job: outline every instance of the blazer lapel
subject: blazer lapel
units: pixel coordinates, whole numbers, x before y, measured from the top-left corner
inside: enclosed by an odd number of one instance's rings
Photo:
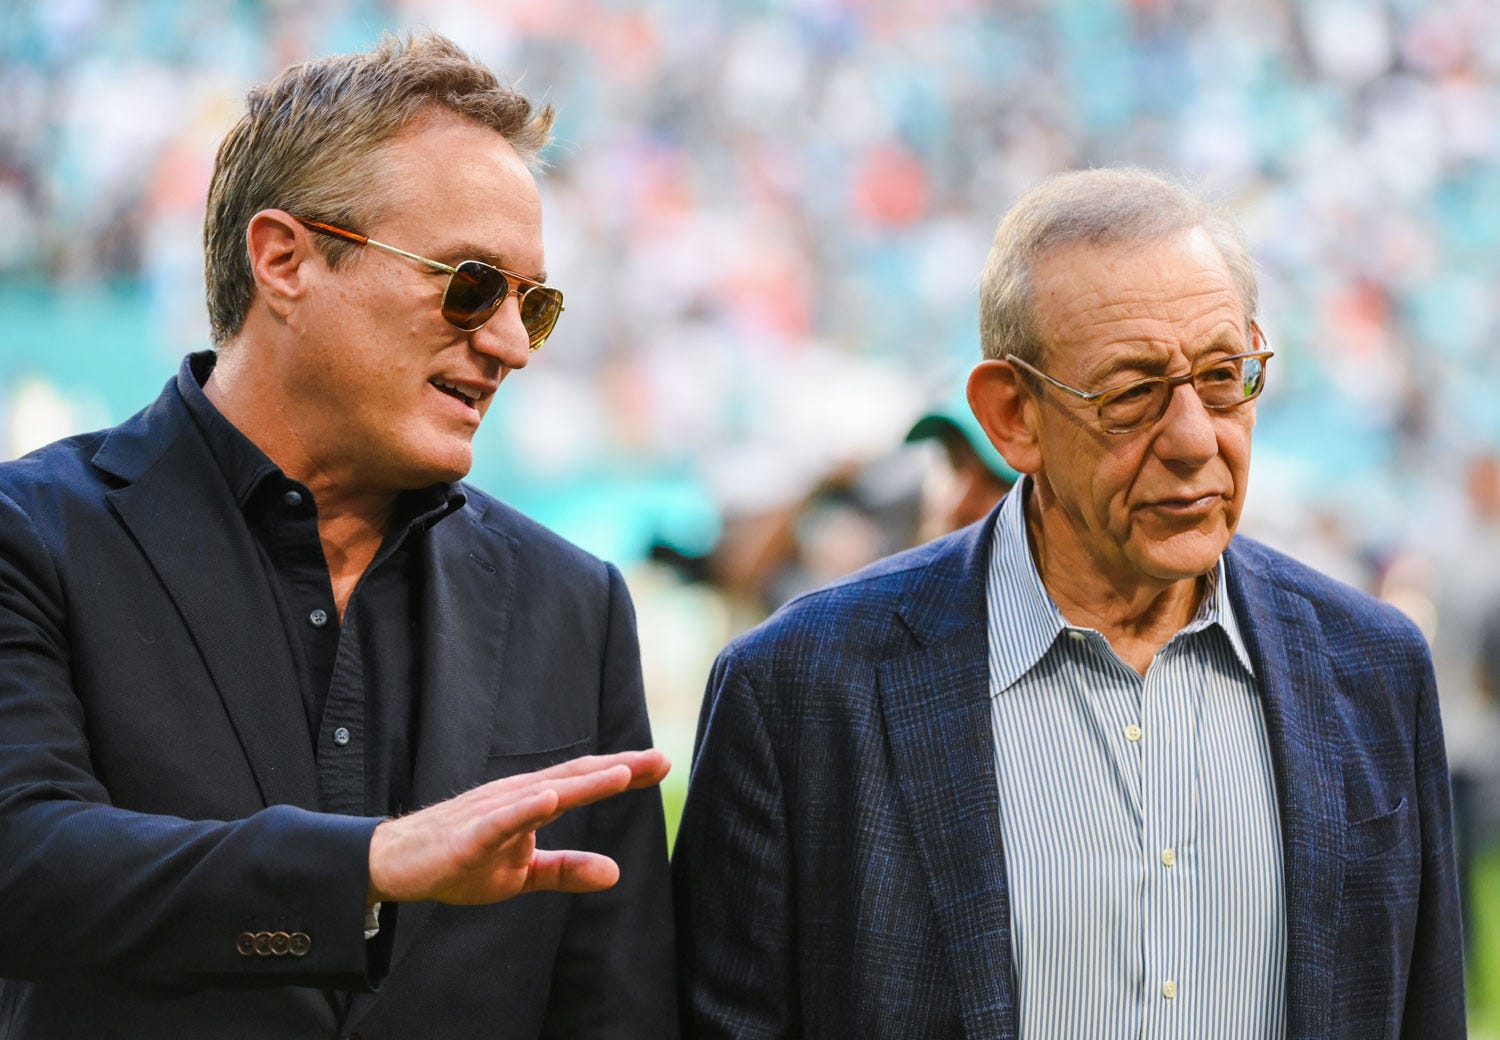
[[[1227,558],[1230,595],[1254,664],[1263,700],[1282,823],[1288,945],[1287,980],[1289,1037],[1296,1040],[1326,1036],[1334,971],[1335,930],[1341,896],[1345,829],[1345,807],[1338,723],[1329,704],[1336,686],[1315,609],[1309,601],[1256,573],[1233,548]]]
[[[502,668],[514,594],[517,546],[514,539],[491,527],[483,538],[477,529],[483,520],[469,504],[436,525],[422,542],[424,582],[421,594],[422,626],[422,674],[412,792],[413,809],[434,804],[475,786],[483,777],[489,742],[499,713]],[[400,905],[395,914],[395,936],[390,961],[391,971],[405,958],[430,918],[436,903],[422,902]],[[353,994],[344,1025],[356,1026],[373,1006],[379,994]]]
[[[902,615],[920,644],[912,653],[883,662],[878,670],[879,698],[887,730],[896,785],[907,810],[933,896],[939,928],[947,943],[966,1033],[973,1038],[1012,1038],[1015,1034],[1008,898],[1003,868],[994,759],[989,712],[984,576],[991,522],[975,526],[950,545],[947,558],[924,569]]]
[[[319,799],[314,760],[294,665],[286,646],[278,608],[252,538],[210,452],[195,431],[173,384],[152,407],[114,431],[94,458],[97,466],[132,482],[106,495],[169,593],[203,659],[252,768],[265,805],[286,804],[316,811]]]
[[[493,530],[483,539],[476,529],[482,521],[468,505],[434,527],[423,543],[424,586],[422,591],[423,671],[413,783],[414,808],[432,804],[473,787],[482,775],[497,714],[501,672],[514,594],[517,545],[513,538]]]

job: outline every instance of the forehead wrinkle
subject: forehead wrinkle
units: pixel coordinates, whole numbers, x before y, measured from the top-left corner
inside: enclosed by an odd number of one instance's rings
[[[1067,356],[1077,359],[1088,373],[1132,366],[1165,371],[1176,353],[1191,360],[1236,336],[1242,324],[1238,297],[1230,287],[1220,284],[1203,286],[1190,291],[1141,291],[1119,286],[1106,298],[1090,290],[1087,303],[1081,296],[1075,306],[1049,310],[1043,315],[1042,332],[1050,357]],[[1209,340],[1201,349],[1193,349],[1196,344]]]

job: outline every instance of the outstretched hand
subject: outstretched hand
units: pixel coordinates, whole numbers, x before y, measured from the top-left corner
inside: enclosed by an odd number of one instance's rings
[[[609,888],[619,879],[618,865],[607,856],[583,851],[537,849],[535,832],[568,811],[631,789],[653,786],[665,777],[671,766],[663,752],[652,749],[581,758],[540,771],[497,780],[406,816],[383,821],[374,831],[369,852],[370,903],[430,900],[451,904],[476,905],[498,902],[528,891],[590,892]]]

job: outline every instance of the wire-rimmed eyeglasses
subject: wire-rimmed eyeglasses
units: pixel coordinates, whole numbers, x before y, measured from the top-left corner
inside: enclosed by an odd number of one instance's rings
[[[1005,359],[1057,388],[1095,405],[1101,427],[1105,433],[1124,434],[1157,422],[1166,413],[1173,391],[1179,386],[1190,383],[1206,408],[1215,411],[1228,411],[1254,400],[1264,388],[1267,362],[1275,354],[1272,350],[1259,349],[1249,352],[1206,359],[1184,375],[1151,377],[1093,392],[1084,391],[1060,381],[1013,354],[1006,354]],[[1265,339],[1257,324],[1252,322],[1250,326],[1253,345],[1264,349]]]
[[[442,297],[441,314],[450,324],[466,332],[477,331],[497,313],[507,297],[513,294],[518,296],[521,319],[528,335],[531,351],[537,350],[549,336],[564,308],[562,291],[521,275],[478,260],[464,260],[455,267],[371,239],[367,236],[324,222],[296,216],[298,221],[314,231],[361,245],[367,245],[421,263],[450,276]]]

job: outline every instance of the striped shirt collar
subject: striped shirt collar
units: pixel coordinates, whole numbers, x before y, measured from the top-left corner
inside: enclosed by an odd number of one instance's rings
[[[1030,491],[1031,478],[1024,476],[1001,502],[994,528],[986,590],[990,620],[1004,616],[1008,628],[1002,639],[990,639],[990,688],[993,695],[1004,691],[1034,667],[1062,633],[1072,630],[1088,631],[1068,623],[1043,585],[1031,554],[1024,512],[1025,497]],[[1208,575],[1208,589],[1193,620],[1173,639],[1217,626],[1225,633],[1240,664],[1252,679],[1255,673],[1228,596],[1222,555]]]

